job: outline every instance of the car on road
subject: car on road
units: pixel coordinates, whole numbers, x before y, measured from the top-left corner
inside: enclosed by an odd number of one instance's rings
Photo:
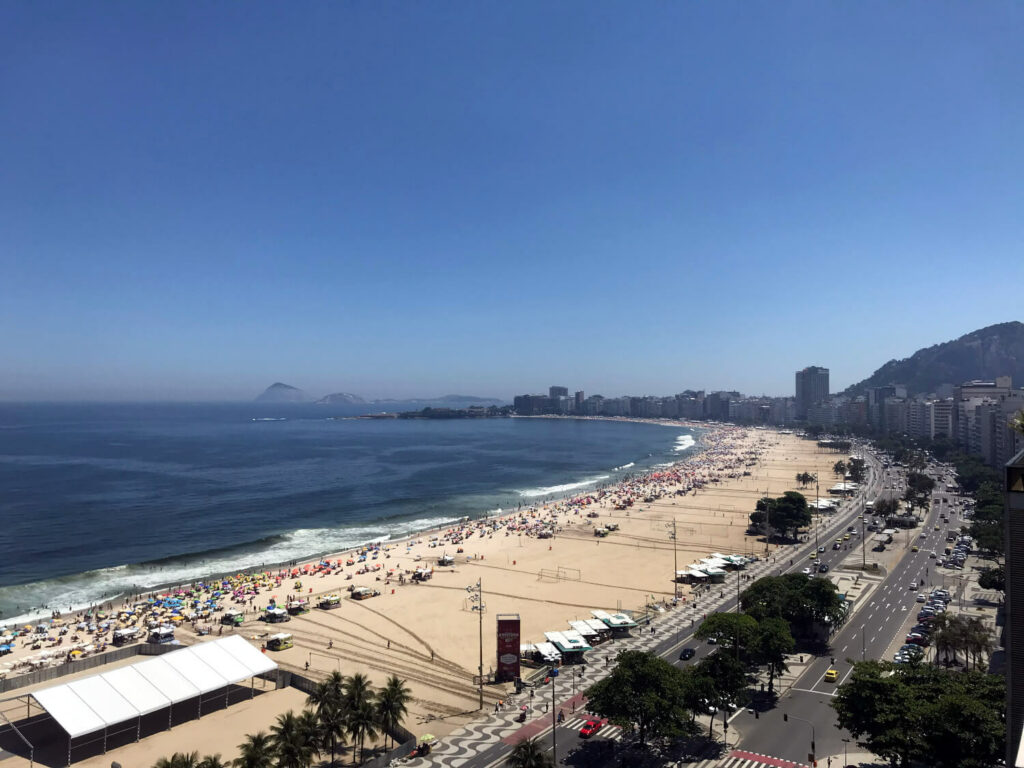
[[[843,536],[843,540],[845,541],[849,541],[850,539],[850,533],[849,535],[848,533]]]
[[[938,531],[940,530],[940,526],[939,525],[935,525],[933,529],[934,531]]]
[[[820,553],[824,553],[826,551],[824,546],[820,546],[818,549],[819,554]]]
[[[915,591],[917,590],[919,585],[916,581],[911,581],[908,586],[910,590],[914,590]]]
[[[707,644],[711,645],[715,645],[718,643],[718,639],[716,636],[712,635],[707,638]]]
[[[833,544],[833,550],[839,550],[843,547],[842,546],[839,542],[837,542]]]
[[[579,736],[582,738],[589,738],[598,732],[601,727],[601,722],[597,720],[587,720],[579,731]]]
[[[929,558],[932,559],[937,559],[937,555],[935,551],[931,551],[930,553],[929,551]]]
[[[926,601],[926,597],[923,593],[919,593],[916,597],[916,602],[921,603],[927,602]]]
[[[809,576],[813,574],[813,573],[812,569],[808,567],[809,568],[804,568],[802,571],[803,574]]]
[[[934,620],[935,614],[936,612],[924,609],[917,614],[916,618],[918,622],[928,622]]]
[[[926,646],[929,642],[927,636],[919,633],[911,633],[905,638],[905,642],[909,644],[913,644],[921,646]]]
[[[818,567],[818,572],[821,573],[827,573],[829,570],[829,566],[825,563],[821,563]]]
[[[912,552],[918,552],[919,550],[919,549],[918,545],[914,545],[911,549]]]
[[[824,676],[824,682],[836,682],[838,677],[838,671],[834,668],[829,668],[826,672]]]
[[[694,657],[695,653],[695,649],[690,647],[686,647],[681,650],[679,656],[679,660],[685,661],[690,659]]]
[[[927,533],[924,531],[923,531],[919,534],[919,538],[925,538],[927,537]]]
[[[816,552],[813,552],[809,554],[809,559],[813,560],[817,559],[817,554]]]

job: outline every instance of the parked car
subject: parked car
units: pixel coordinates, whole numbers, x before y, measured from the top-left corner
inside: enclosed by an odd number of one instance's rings
[[[680,652],[679,656],[679,660],[685,661],[690,659],[694,657],[695,653],[695,649],[690,647],[684,647]]]

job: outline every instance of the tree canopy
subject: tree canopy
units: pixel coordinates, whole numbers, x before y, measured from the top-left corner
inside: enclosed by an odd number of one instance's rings
[[[806,576],[802,574],[786,574],[781,576],[768,576],[757,580],[740,594],[740,603],[744,612],[754,617],[759,623],[770,617],[781,618],[787,622],[794,636],[805,636],[812,632],[814,624],[820,622],[837,623],[843,617],[843,605],[836,586],[828,579]]]
[[[635,728],[642,744],[651,736],[670,736],[684,732],[691,718],[684,704],[686,679],[680,669],[652,654],[639,651],[625,651],[618,655],[618,662],[611,674],[591,687],[587,692],[589,710],[613,723],[629,728]]]
[[[812,520],[806,499],[801,493],[794,491],[787,491],[780,497],[775,498],[763,497],[757,501],[755,511],[750,516],[751,526],[768,534],[773,530],[781,532],[784,536],[791,531],[794,539],[799,528],[809,525]]]
[[[915,762],[940,768],[981,768],[995,764],[1005,753],[1005,725],[1003,718],[1005,683],[1001,677],[977,672],[951,672],[923,664],[894,665],[888,662],[867,661],[856,663],[848,681],[839,688],[831,704],[837,713],[839,726],[850,731],[861,746],[897,766],[905,768]]]

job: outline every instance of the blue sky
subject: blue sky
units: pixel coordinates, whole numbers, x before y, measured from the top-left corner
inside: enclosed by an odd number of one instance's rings
[[[888,360],[992,323],[1021,318],[1020,287],[1024,271],[1024,4],[928,1],[919,3],[600,2],[53,3],[6,4],[0,42],[0,399],[248,399],[275,380],[318,394],[346,390],[369,396],[433,395],[454,392],[505,397],[557,383],[607,395],[672,393],[690,387],[791,395],[795,370],[811,363],[831,367],[834,390],[860,379]]]

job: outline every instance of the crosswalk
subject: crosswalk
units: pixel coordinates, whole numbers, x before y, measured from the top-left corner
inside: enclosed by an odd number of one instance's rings
[[[607,723],[605,723],[598,732],[594,734],[591,738],[598,739],[621,740],[622,736],[622,731],[621,727]],[[563,722],[563,727],[577,731],[591,718],[581,717],[574,717]]]
[[[681,768],[765,768],[769,766],[776,768],[804,768],[803,764],[769,756],[736,750],[731,753],[726,757],[704,760],[696,763],[676,764]]]

